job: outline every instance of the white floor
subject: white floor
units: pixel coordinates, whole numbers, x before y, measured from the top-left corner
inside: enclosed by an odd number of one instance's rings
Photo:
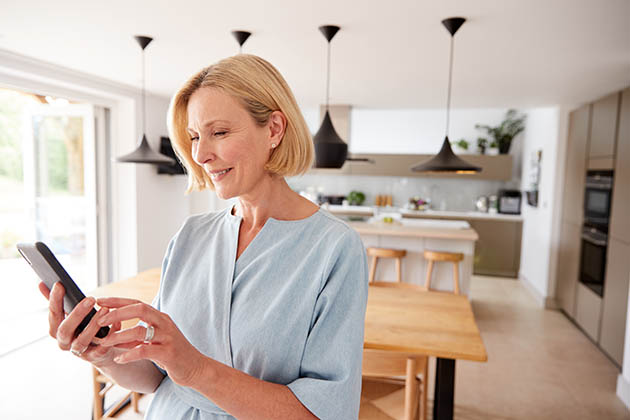
[[[488,363],[460,362],[457,367],[455,418],[460,420],[515,419],[630,419],[630,412],[614,394],[618,369],[563,315],[556,311],[546,311],[536,307],[533,299],[519,282],[508,279],[474,277],[471,290],[474,311],[489,357]],[[0,357],[0,420],[42,419],[89,420],[91,415],[92,385],[90,366],[66,352],[59,351],[51,338],[45,338],[22,348]],[[362,402],[361,420],[388,420],[401,418],[403,389],[371,387],[365,387]],[[129,411],[122,417],[135,420],[142,417]],[[142,398],[140,405],[143,413],[149,398]]]

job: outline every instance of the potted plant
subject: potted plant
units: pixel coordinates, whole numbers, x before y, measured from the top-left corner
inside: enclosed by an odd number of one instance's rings
[[[363,192],[357,191],[352,191],[348,194],[347,199],[350,205],[354,205],[358,206],[362,205],[365,200],[365,195]]]
[[[469,144],[470,143],[463,138],[451,144],[455,146],[457,152],[462,153],[466,153],[468,150]]]
[[[485,154],[488,143],[487,139],[482,137],[478,137],[480,138],[477,138],[477,149],[479,154]]]
[[[497,155],[499,154],[499,150],[497,142],[493,140],[494,141],[491,141],[487,150],[487,154],[490,155]]]
[[[491,139],[492,139],[497,143],[500,154],[508,154],[512,140],[520,133],[524,130],[525,115],[519,115],[517,111],[513,109],[508,110],[504,119],[498,126],[492,127],[488,125],[476,124],[475,128],[485,131]]]

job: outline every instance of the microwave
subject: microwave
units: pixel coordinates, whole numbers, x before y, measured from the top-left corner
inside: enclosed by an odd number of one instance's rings
[[[498,213],[509,214],[520,214],[521,202],[521,192],[518,190],[500,190],[498,196]]]
[[[611,203],[613,183],[613,171],[588,171],[585,185],[584,208],[584,215],[585,223],[596,226],[601,230],[608,231],[609,218],[611,209]]]

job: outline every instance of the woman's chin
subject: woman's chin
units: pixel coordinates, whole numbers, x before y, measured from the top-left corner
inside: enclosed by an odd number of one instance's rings
[[[225,188],[221,188],[220,186],[215,185],[215,192],[218,198],[223,200],[227,200],[236,197],[237,195]]]

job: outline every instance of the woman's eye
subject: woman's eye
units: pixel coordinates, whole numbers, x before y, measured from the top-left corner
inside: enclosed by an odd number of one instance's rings
[[[193,141],[193,142],[200,139],[199,138],[198,136],[194,136],[196,137],[191,137],[191,141]]]
[[[228,133],[226,132],[228,131],[218,131],[214,133],[214,136],[222,136]]]

